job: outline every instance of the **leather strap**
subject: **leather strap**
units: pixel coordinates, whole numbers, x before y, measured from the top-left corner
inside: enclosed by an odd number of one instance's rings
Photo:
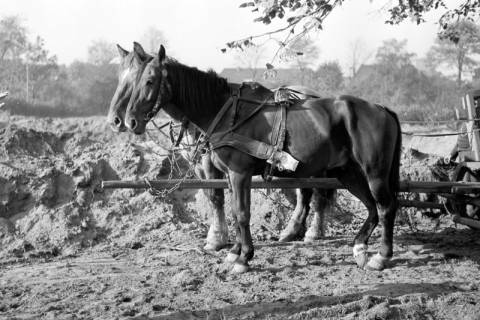
[[[178,136],[176,141],[174,145],[174,147],[178,147],[180,144],[183,138],[184,134],[187,129],[189,125],[189,120],[185,117],[183,117],[181,124],[181,128]]]
[[[205,135],[208,140],[210,137],[220,121],[224,116],[234,101],[237,97],[235,96],[231,96],[225,103],[217,114],[214,119],[209,126],[207,130]]]

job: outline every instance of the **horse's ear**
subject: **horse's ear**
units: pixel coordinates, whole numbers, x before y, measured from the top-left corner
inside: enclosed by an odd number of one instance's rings
[[[165,61],[166,57],[166,53],[165,49],[163,45],[161,45],[159,51],[158,56],[160,64],[161,63],[163,63]]]
[[[137,61],[138,62],[142,63],[143,62],[147,59],[148,55],[140,44],[136,42],[134,42],[134,56]]]
[[[123,48],[118,44],[117,45],[116,44],[117,48],[117,49],[119,53],[119,55],[121,58],[125,58],[129,53],[128,51]]]

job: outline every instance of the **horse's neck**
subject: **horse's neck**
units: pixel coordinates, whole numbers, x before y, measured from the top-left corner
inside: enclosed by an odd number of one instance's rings
[[[172,95],[171,103],[164,107],[165,111],[176,120],[181,120],[184,116],[198,127],[205,131],[213,120],[222,107],[232,94],[232,87],[218,77],[198,70],[173,63],[166,68],[170,77],[171,77]],[[183,70],[176,70],[176,68],[183,68]]]

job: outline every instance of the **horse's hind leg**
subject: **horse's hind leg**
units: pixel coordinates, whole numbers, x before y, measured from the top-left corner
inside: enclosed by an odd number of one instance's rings
[[[206,189],[205,192],[210,202],[212,211],[210,215],[210,225],[206,240],[205,250],[219,250],[225,247],[228,243],[228,228],[225,217],[224,206],[224,189]],[[202,156],[202,166],[204,177],[207,179],[218,179],[223,177],[223,173],[217,169],[215,167],[211,162],[210,154],[208,153]]]
[[[357,264],[359,267],[364,268],[367,262],[367,255],[368,241],[379,220],[377,208],[374,197],[370,191],[368,182],[357,163],[349,162],[346,166],[336,170],[336,176],[354,196],[356,196],[366,207],[368,211],[368,216],[354,240],[353,254]]]
[[[309,213],[310,207],[310,202],[312,195],[312,189],[296,189],[296,206],[287,226],[282,232],[278,241],[285,242],[301,239],[304,237],[306,229],[306,219]]]
[[[380,249],[378,253],[372,257],[370,259],[366,267],[368,269],[379,270],[383,270],[386,264],[391,258],[393,254],[393,238],[394,222],[398,206],[398,202],[395,195],[391,190],[387,182],[387,178],[369,178],[369,183],[373,196],[377,203],[377,207],[380,225],[382,226],[381,243]]]
[[[336,190],[328,190],[315,188],[313,194],[313,207],[314,215],[311,222],[309,227],[305,235],[304,242],[310,242],[320,239],[325,236],[325,213],[331,211],[336,195]]]

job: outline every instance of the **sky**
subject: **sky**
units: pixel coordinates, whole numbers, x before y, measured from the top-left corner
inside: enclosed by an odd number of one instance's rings
[[[248,9],[240,9],[239,5],[246,0],[77,0],[73,1],[59,0],[0,0],[0,16],[11,15],[19,15],[23,20],[32,38],[38,35],[45,39],[46,48],[58,57],[59,62],[64,63],[86,59],[88,45],[94,40],[102,39],[119,44],[128,49],[132,48],[132,42],[139,39],[148,27],[153,26],[163,31],[168,41],[167,53],[183,63],[203,69],[212,68],[218,72],[227,67],[240,66],[234,52],[221,53],[220,49],[225,47],[226,42],[271,30],[275,26],[266,26],[252,20],[257,16]],[[384,23],[388,15],[381,6],[389,1],[349,0],[341,7],[334,10],[325,22],[323,29],[311,37],[320,49],[320,55],[317,63],[328,61],[338,61],[344,68],[348,65],[352,43],[359,39],[363,45],[365,56],[370,55],[373,59],[376,48],[389,38],[408,39],[407,49],[421,58],[433,43],[438,27],[436,23],[439,13],[429,14],[427,23],[418,26],[408,21],[398,26],[389,26]],[[274,42],[270,42],[266,49],[265,61],[271,59]],[[277,67],[285,66],[280,62],[276,62]]]

